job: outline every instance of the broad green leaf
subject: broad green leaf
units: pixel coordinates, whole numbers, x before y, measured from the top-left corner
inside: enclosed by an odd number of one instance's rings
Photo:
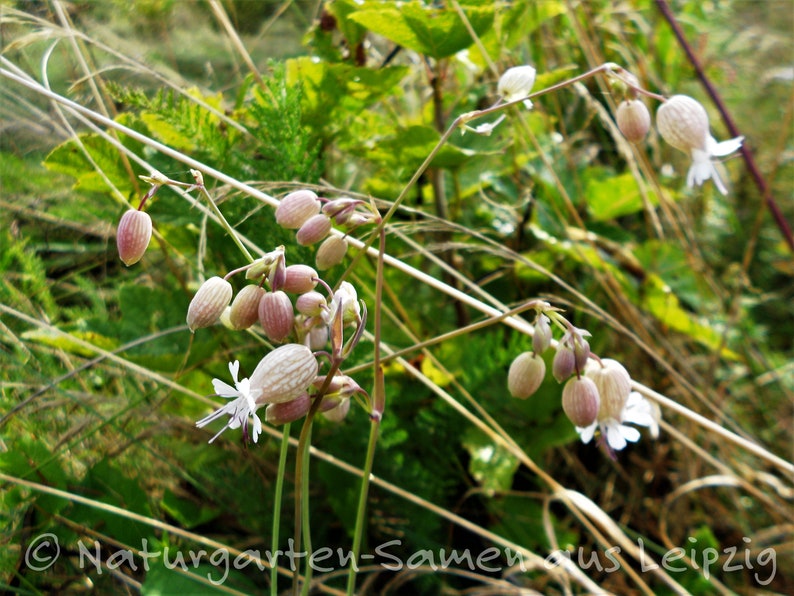
[[[287,85],[302,85],[304,107],[308,119],[314,121],[322,128],[327,128],[339,118],[343,121],[350,117],[355,117],[357,113],[390,92],[393,87],[407,74],[408,69],[404,67],[390,67],[375,69],[344,64],[332,64],[316,61],[307,56],[287,61]],[[338,114],[339,109],[346,114]]]
[[[391,163],[398,167],[414,169],[420,165],[437,144],[440,138],[440,133],[429,126],[416,125],[401,129],[394,135],[379,142],[370,153],[369,158],[375,161],[386,164]],[[432,162],[434,166],[444,168],[458,168],[476,154],[474,151],[457,147],[447,143],[441,149]]]
[[[598,221],[610,220],[618,217],[635,213],[643,209],[643,202],[637,182],[629,172],[621,175],[611,175],[607,174],[602,177],[593,177],[589,178],[586,189],[587,201],[591,216]],[[649,200],[656,205],[657,201],[655,194],[649,191]]]
[[[508,491],[512,485],[514,475],[520,464],[518,460],[503,448],[495,444],[479,430],[471,428],[464,434],[463,445],[470,455],[469,470],[472,475],[480,484],[487,494],[500,493]]]
[[[723,345],[724,341],[723,334],[705,322],[699,322],[693,315],[682,308],[679,300],[670,287],[666,284],[656,275],[648,275],[643,283],[644,296],[642,304],[655,318],[668,327],[690,337],[695,341],[713,350],[718,350],[723,357],[738,360],[740,355]]]
[[[349,15],[349,18],[361,24],[371,31],[383,36],[399,45],[436,59],[445,58],[471,46],[474,42],[468,29],[455,10],[431,8],[417,2],[413,2],[400,5],[389,6],[379,5],[376,9],[369,3],[363,9]],[[491,6],[469,6],[462,6],[471,26],[478,36],[483,34],[492,27],[495,9]]]

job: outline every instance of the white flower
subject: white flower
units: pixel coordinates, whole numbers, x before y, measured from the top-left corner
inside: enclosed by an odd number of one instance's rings
[[[610,449],[618,451],[624,449],[628,442],[635,442],[639,440],[640,434],[636,428],[624,424],[630,423],[650,428],[652,436],[658,436],[658,422],[652,404],[638,392],[631,392],[628,397],[622,410],[617,418],[610,414],[599,413],[599,420],[586,427],[575,427],[583,443],[587,444],[594,436],[596,429],[600,430],[603,440]]]
[[[744,137],[740,136],[723,142],[718,142],[710,135],[708,114],[705,109],[699,102],[685,95],[675,95],[662,104],[657,111],[657,127],[662,137],[671,145],[691,156],[692,164],[688,172],[687,186],[700,185],[711,177],[714,181],[715,185],[722,194],[727,194],[727,189],[719,175],[712,158],[726,156],[736,151],[741,147]]]
[[[337,311],[341,310],[343,318],[345,324],[358,323],[361,319],[361,308],[357,297],[357,293],[354,286],[348,282],[343,281],[338,289],[334,292],[330,306],[328,311],[326,320],[330,323],[335,318]]]
[[[261,419],[255,414],[259,406],[255,401],[261,392],[261,389],[251,389],[248,377],[238,381],[239,361],[232,362],[228,366],[236,387],[232,387],[220,379],[213,379],[212,383],[216,394],[227,399],[235,399],[196,423],[197,427],[202,428],[211,422],[225,415],[229,415],[229,422],[214,436],[209,440],[210,444],[222,433],[227,429],[243,428],[244,436],[248,437],[249,416],[253,418],[252,439],[256,443],[262,428]]]
[[[467,130],[481,135],[490,136],[495,128],[504,120],[506,116],[502,114],[496,121],[489,123],[484,123],[479,125],[475,127],[471,127],[467,125],[464,125],[460,132],[464,135]]]
[[[512,67],[503,74],[498,82],[497,91],[505,102],[510,102],[519,100],[527,97],[530,93],[535,81],[536,71],[533,67],[526,65],[524,66]],[[528,100],[523,103],[530,110],[533,104]]]

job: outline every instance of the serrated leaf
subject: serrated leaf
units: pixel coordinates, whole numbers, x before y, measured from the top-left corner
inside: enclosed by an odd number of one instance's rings
[[[371,31],[383,36],[399,45],[436,59],[445,58],[471,46],[474,42],[468,29],[457,13],[451,9],[429,8],[418,2],[413,2],[391,7],[365,8],[349,15],[350,19],[359,23]],[[473,30],[480,36],[490,29],[493,23],[494,15],[494,6],[469,6],[462,7]]]

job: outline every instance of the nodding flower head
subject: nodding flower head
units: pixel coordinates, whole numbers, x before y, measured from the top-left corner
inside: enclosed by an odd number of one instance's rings
[[[498,83],[497,92],[505,102],[510,102],[526,98],[530,93],[535,81],[536,71],[532,66],[525,65],[509,68],[501,77]],[[528,109],[532,107],[532,102],[528,100],[525,103]]]
[[[710,135],[708,114],[701,104],[692,98],[684,95],[675,95],[667,100],[658,108],[656,120],[660,135],[672,146],[690,155],[692,162],[687,177],[687,186],[700,185],[710,178],[714,180],[715,185],[722,194],[727,194],[727,190],[711,158],[726,156],[740,148],[744,137],[740,136],[723,142],[718,142]]]
[[[545,377],[546,369],[544,360],[537,354],[533,352],[524,352],[513,360],[509,369],[508,376],[508,389],[512,396],[521,399],[526,399],[536,392]]]

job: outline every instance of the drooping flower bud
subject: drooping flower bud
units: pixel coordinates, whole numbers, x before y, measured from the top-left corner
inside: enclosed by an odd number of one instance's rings
[[[275,426],[285,424],[299,419],[305,416],[309,411],[311,407],[312,401],[308,393],[304,392],[295,398],[286,402],[272,403],[267,406],[265,414],[265,418],[267,422]]]
[[[631,378],[623,365],[615,360],[604,357],[599,364],[594,364],[588,367],[585,375],[594,382],[598,390],[601,399],[600,406],[599,419],[612,418],[620,422],[628,398],[631,391]]]
[[[560,341],[557,346],[555,355],[552,362],[552,373],[555,379],[561,383],[573,374],[576,364],[576,359],[573,350],[567,342]]]
[[[150,241],[152,233],[152,220],[147,212],[131,209],[123,214],[117,229],[117,245],[119,256],[126,266],[130,266],[138,262],[144,254]]]
[[[291,301],[284,291],[279,290],[274,292],[266,292],[261,298],[258,309],[259,320],[267,337],[272,341],[278,343],[282,342],[292,333],[294,326],[294,313]]]
[[[317,316],[327,310],[327,300],[320,292],[313,291],[312,291],[299,295],[296,301],[296,308],[300,313],[310,317]]]
[[[550,326],[550,322],[549,317],[541,313],[536,319],[534,324],[533,345],[533,349],[536,354],[540,355],[550,346],[552,337],[552,330]]]
[[[642,101],[638,99],[634,99],[621,102],[617,109],[616,116],[617,124],[622,134],[632,143],[639,143],[644,139],[650,129],[651,123],[651,117],[648,109]]]
[[[497,88],[498,94],[502,97],[505,102],[509,102],[518,100],[527,97],[530,93],[535,81],[536,71],[532,66],[525,65],[509,68],[500,78]],[[532,107],[530,101],[527,107]]]
[[[298,264],[287,266],[285,272],[285,277],[282,288],[285,292],[298,294],[302,294],[311,291],[316,287],[319,277],[316,271],[308,265]]]
[[[281,201],[276,209],[275,215],[277,223],[282,227],[286,229],[298,229],[310,218],[320,212],[321,204],[316,194],[310,190],[299,190],[288,194]]]
[[[597,386],[589,377],[584,376],[571,378],[564,386],[562,396],[562,406],[566,415],[576,427],[587,427],[596,421],[599,412],[600,400]]]
[[[322,242],[318,249],[315,257],[315,261],[318,269],[322,271],[328,269],[341,263],[345,256],[348,248],[348,244],[344,238],[335,235],[331,235]]]
[[[332,224],[331,220],[324,214],[318,213],[307,220],[301,225],[296,235],[297,243],[303,246],[309,246],[314,244],[325,238],[331,230]]]
[[[578,336],[574,344],[575,370],[579,372],[583,372],[587,364],[590,353],[590,349],[589,342],[584,337]]]
[[[332,219],[338,224],[345,224],[349,218],[354,212],[358,205],[364,204],[363,201],[346,197],[340,197],[340,198],[329,201],[322,207],[322,212]]]
[[[186,320],[189,328],[193,332],[197,329],[211,326],[217,322],[232,298],[233,290],[231,284],[221,277],[215,276],[206,280],[197,291],[190,303]]]
[[[258,318],[260,300],[265,293],[264,287],[249,284],[239,291],[232,302],[229,314],[229,322],[232,328],[236,330],[241,330],[246,329],[253,325]]]
[[[660,135],[671,145],[691,156],[692,162],[687,177],[687,186],[700,185],[711,177],[714,181],[715,185],[722,194],[727,194],[727,190],[710,158],[725,156],[739,149],[744,137],[739,137],[718,143],[710,133],[708,115],[704,107],[698,102],[690,97],[682,95],[675,95],[663,103],[657,110],[656,121]]]
[[[287,344],[274,350],[268,354],[260,361],[249,380],[251,390],[261,390],[256,400],[256,404],[277,403],[290,401],[307,390],[317,375],[319,366],[315,357],[307,347],[299,344]]]
[[[537,354],[530,352],[524,352],[513,360],[509,369],[508,376],[508,389],[512,396],[521,399],[526,399],[536,392],[545,377],[546,369],[544,360]]]

